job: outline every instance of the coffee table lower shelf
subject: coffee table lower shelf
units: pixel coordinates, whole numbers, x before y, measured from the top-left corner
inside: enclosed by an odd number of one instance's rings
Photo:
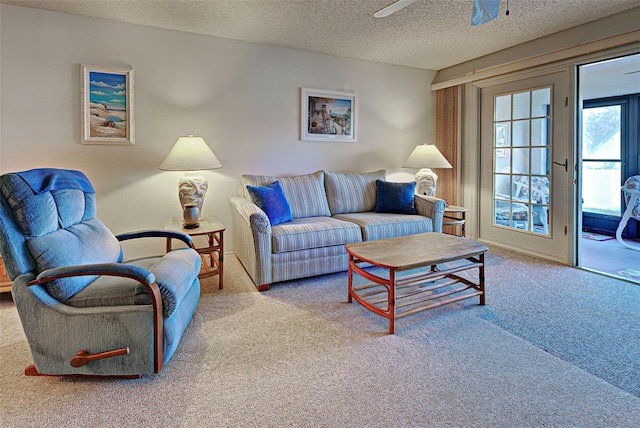
[[[361,259],[355,254],[359,249],[353,248],[349,253],[348,292],[348,302],[355,300],[365,308],[389,320],[389,333],[393,334],[395,330],[395,320],[410,315],[423,311],[478,296],[480,305],[485,305],[484,274],[484,248],[474,249],[475,255],[466,254],[462,257],[453,255],[446,261],[459,260],[467,260],[463,264],[442,270],[438,270],[435,263],[427,258],[421,266],[425,267],[430,266],[428,270],[400,276],[398,272],[409,269],[388,266],[376,265],[388,269],[388,278],[376,275],[359,266],[365,263],[377,265],[370,259]],[[475,283],[457,274],[472,269],[478,269],[479,275],[479,282]],[[353,278],[355,273],[372,282],[354,286]],[[437,263],[445,261],[441,259]],[[418,267],[414,265],[410,268]]]

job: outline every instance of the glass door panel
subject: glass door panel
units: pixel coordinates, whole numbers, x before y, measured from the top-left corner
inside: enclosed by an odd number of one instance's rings
[[[549,221],[550,203],[549,199],[551,135],[549,131],[551,118],[551,86],[494,96],[494,118],[493,162],[494,166],[493,183],[494,188],[493,225],[545,235],[549,235]]]
[[[481,94],[480,164],[478,238],[485,242],[568,263],[572,255],[570,223],[572,219],[569,214],[573,193],[573,168],[564,169],[565,159],[570,158],[572,137],[570,130],[571,105],[567,101],[568,90],[571,77],[565,70],[555,73],[539,75],[492,84],[488,82],[483,86]]]
[[[582,201],[583,223],[587,229],[603,232],[613,233],[616,229],[608,230],[617,224],[622,212],[622,205],[620,188],[622,181],[622,161],[621,144],[623,108],[621,104],[596,107],[584,108],[582,123]]]

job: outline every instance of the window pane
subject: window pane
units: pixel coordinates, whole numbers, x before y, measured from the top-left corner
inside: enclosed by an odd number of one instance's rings
[[[530,135],[529,128],[530,121],[528,120],[513,121],[513,146],[529,146],[529,139]]]
[[[495,177],[495,183],[494,194],[495,198],[502,199],[510,199],[510,191],[511,175],[497,174]]]
[[[526,230],[528,229],[529,209],[527,204],[519,203],[511,203],[512,215],[512,227]]]
[[[514,175],[513,178],[513,200],[528,202],[529,200],[529,175]]]
[[[615,216],[622,216],[621,201],[621,192],[612,192],[611,189],[619,189],[621,181],[621,162],[583,162],[582,191],[582,205],[583,211],[600,214]]]
[[[494,172],[510,173],[511,169],[511,153],[510,149],[503,149],[495,148],[494,151]]]
[[[549,193],[550,189],[549,184],[549,178],[546,176],[531,176],[531,201],[538,204],[547,205],[549,204]]]
[[[531,148],[531,174],[548,175],[550,167],[549,162],[549,148]]]
[[[533,146],[548,146],[550,143],[549,126],[548,128],[549,121],[548,117],[543,119],[532,119],[531,144]]]
[[[530,92],[524,92],[522,93],[518,93],[513,95],[513,119],[522,119],[530,117]]]
[[[583,110],[583,160],[596,159],[600,160],[605,159],[620,160],[620,139],[621,119],[620,115],[621,107],[618,105],[612,106],[589,108]]]
[[[510,122],[505,122],[501,123],[496,123],[494,127],[495,132],[494,137],[494,145],[497,147],[503,147],[510,146]]]
[[[533,220],[531,225],[534,232],[546,234],[548,233],[549,224],[548,215],[548,206],[538,205],[532,205],[532,216]]]
[[[503,96],[495,97],[495,109],[494,120],[498,121],[511,120],[511,97],[512,96],[508,95]]]
[[[527,148],[514,148],[513,151],[512,172],[520,174],[529,174],[529,154],[530,150]]]
[[[531,116],[533,117],[550,116],[550,106],[551,88],[543,88],[532,92],[532,112]]]

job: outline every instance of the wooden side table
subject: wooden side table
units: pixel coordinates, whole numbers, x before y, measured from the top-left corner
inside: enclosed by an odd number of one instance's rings
[[[461,234],[457,236],[465,237],[465,233],[466,213],[469,209],[459,206],[449,205],[444,209],[443,222],[443,227],[449,227],[453,228],[459,226],[460,226]],[[456,235],[456,233],[450,233]]]
[[[2,257],[0,257],[0,293],[9,292],[11,291],[12,282],[11,281],[6,273],[2,259]]]
[[[201,279],[217,275],[219,275],[219,289],[223,289],[224,242],[223,236],[224,236],[225,227],[215,216],[207,216],[199,221],[199,227],[190,229],[184,228],[181,217],[173,217],[164,222],[164,227],[166,230],[179,231],[187,234],[194,238],[200,236],[206,237],[208,245],[205,247],[197,247],[196,239],[194,239],[194,245],[202,260],[202,270],[198,277]],[[167,238],[166,247],[167,252],[172,250],[172,238]],[[208,255],[210,259],[208,263],[204,255]]]

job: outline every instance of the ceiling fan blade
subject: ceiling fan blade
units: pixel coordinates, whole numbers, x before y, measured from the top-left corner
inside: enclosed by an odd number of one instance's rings
[[[374,17],[379,18],[387,17],[388,16],[408,6],[418,0],[397,0],[397,1],[374,13]]]
[[[496,18],[498,14],[500,4],[500,0],[474,0],[472,17],[471,24],[472,26],[476,26],[484,24]],[[508,15],[508,9],[507,12]]]

